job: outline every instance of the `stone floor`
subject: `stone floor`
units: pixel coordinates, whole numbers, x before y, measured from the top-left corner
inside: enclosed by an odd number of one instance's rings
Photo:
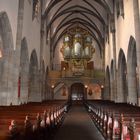
[[[88,114],[83,105],[73,105],[72,107],[66,116],[66,117],[63,124],[60,128],[56,134],[54,138],[54,140],[104,140],[103,136],[101,134],[95,126]]]

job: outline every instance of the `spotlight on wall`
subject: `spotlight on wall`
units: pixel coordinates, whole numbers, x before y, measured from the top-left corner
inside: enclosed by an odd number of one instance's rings
[[[85,84],[85,88],[88,88],[87,84],[86,86]]]
[[[0,58],[4,57],[3,56],[1,48],[0,51]]]
[[[51,87],[53,90],[54,86],[54,85],[52,85]]]
[[[139,70],[138,66],[136,66],[136,74],[138,74]]]
[[[101,89],[105,88],[104,87],[104,85],[101,85]]]

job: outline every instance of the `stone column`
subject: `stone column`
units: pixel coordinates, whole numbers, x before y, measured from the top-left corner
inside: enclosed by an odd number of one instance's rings
[[[113,64],[114,75],[113,84],[114,88],[113,86],[113,90],[114,94],[113,92],[115,99],[116,102],[117,100],[117,69],[116,64],[117,60],[116,53],[116,26],[115,28],[116,24],[115,26],[115,20],[116,8],[115,7],[116,3],[114,1],[113,6],[113,14],[111,16],[110,23],[112,36],[112,40],[113,44],[112,43],[113,47],[113,53],[114,65]]]
[[[15,66],[13,67],[15,67],[19,70],[15,71],[13,70],[15,73],[15,79],[14,77],[15,81],[14,79],[15,83],[15,87],[14,96],[13,95],[15,104],[20,104],[20,98],[18,98],[18,88],[17,90],[18,86],[18,79],[20,72],[20,57],[21,53],[20,55],[21,44],[22,36],[23,24],[24,8],[24,0],[19,0],[18,15],[17,31],[16,38],[16,50],[14,56],[14,60],[16,60],[15,62]]]
[[[137,58],[137,75],[138,81],[137,79],[138,85],[137,83],[138,87],[137,90],[138,88],[138,104],[140,107],[140,81],[139,83],[140,77],[140,15],[139,11],[140,13],[139,1],[137,0],[133,0],[133,4],[134,8],[133,6],[134,12],[134,18],[135,32],[136,44]]]

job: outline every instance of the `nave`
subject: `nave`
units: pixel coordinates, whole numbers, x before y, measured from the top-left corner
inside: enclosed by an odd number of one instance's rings
[[[39,103],[31,102],[27,104],[23,104],[19,106],[12,105],[10,106],[0,106],[0,140],[47,140],[45,139],[50,140],[56,130],[61,124],[65,115],[65,111],[68,107],[68,105],[67,101],[46,101],[48,102],[43,102]]]
[[[18,106],[14,106],[12,105],[8,107],[6,106],[0,106],[0,140],[72,140],[78,140],[76,139],[85,140],[87,139],[90,140],[140,140],[140,107],[125,103],[116,103],[111,101],[97,100],[86,100],[83,102],[76,101],[72,102],[66,101],[50,101],[39,103],[31,103],[25,104]]]
[[[65,117],[65,119],[62,125],[56,134],[54,138],[54,140],[88,140],[104,140],[103,136],[101,134],[96,127],[92,121],[85,108],[83,104],[82,103],[80,104],[76,104],[72,105],[71,109]]]

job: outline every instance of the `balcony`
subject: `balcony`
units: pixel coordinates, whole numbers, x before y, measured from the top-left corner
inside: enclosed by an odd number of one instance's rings
[[[103,81],[104,79],[104,71],[102,70],[87,70],[89,69],[81,71],[63,70],[53,70],[49,72],[49,77],[48,77],[50,81],[50,84],[52,84],[64,81],[85,81],[89,80],[87,81],[93,81],[91,82],[96,81],[94,82],[99,81]]]

